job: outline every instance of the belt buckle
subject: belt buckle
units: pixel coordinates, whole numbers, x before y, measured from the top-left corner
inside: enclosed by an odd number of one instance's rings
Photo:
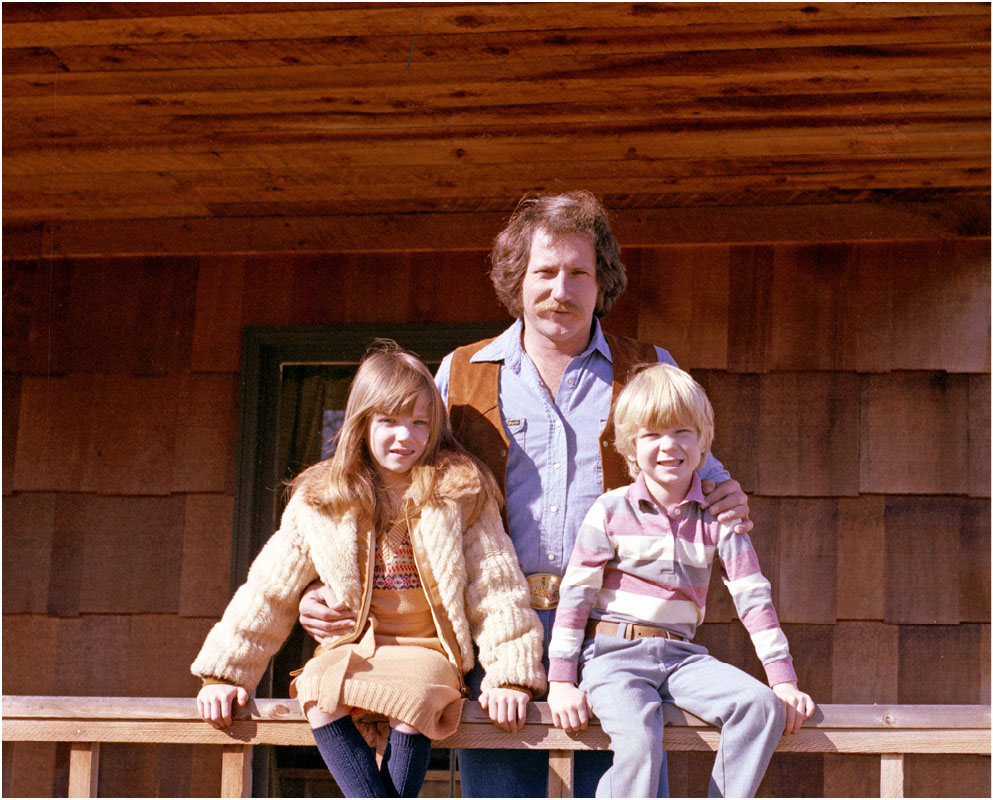
[[[561,583],[561,577],[550,573],[536,573],[527,577],[530,594],[530,605],[532,609],[543,610],[555,609],[559,601],[559,587]]]

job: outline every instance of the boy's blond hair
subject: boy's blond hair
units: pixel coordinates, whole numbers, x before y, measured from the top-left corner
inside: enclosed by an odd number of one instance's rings
[[[640,471],[635,456],[635,441],[640,429],[657,429],[687,425],[698,431],[701,453],[700,469],[706,459],[713,441],[714,433],[713,409],[705,391],[688,373],[670,364],[656,364],[640,368],[618,396],[613,413],[615,432],[615,450],[625,458],[632,478],[636,478]]]

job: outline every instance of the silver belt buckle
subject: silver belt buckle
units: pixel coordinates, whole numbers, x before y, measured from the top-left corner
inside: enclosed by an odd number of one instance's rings
[[[533,609],[542,610],[556,609],[559,601],[559,588],[562,580],[560,576],[547,573],[536,573],[527,577],[530,594],[530,605]]]

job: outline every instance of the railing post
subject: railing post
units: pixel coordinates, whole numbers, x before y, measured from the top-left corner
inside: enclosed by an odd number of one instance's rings
[[[573,772],[574,754],[572,750],[550,750],[548,760],[549,765],[548,780],[548,790],[547,794],[549,798],[570,798],[574,796],[573,785]]]
[[[97,797],[99,768],[99,756],[100,746],[99,742],[72,742],[70,752],[68,797],[81,797],[90,798]]]
[[[904,754],[881,754],[880,759],[880,797],[885,798],[904,798]]]
[[[251,796],[252,778],[252,745],[222,745],[222,752],[221,797],[247,797]]]

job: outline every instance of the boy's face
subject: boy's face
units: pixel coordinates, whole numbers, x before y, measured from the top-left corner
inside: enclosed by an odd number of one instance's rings
[[[651,489],[653,484],[669,491],[689,488],[693,472],[700,464],[702,457],[699,432],[691,425],[679,425],[672,427],[651,429],[641,428],[635,440],[635,455],[636,461]]]

